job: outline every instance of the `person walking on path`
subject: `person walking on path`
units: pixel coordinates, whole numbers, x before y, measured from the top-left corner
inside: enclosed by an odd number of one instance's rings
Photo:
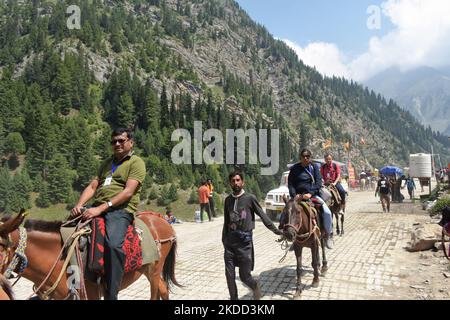
[[[266,227],[277,235],[283,234],[283,232],[277,228],[264,212],[253,194],[247,193],[243,190],[244,182],[244,177],[242,173],[236,171],[229,175],[229,182],[233,192],[225,199],[224,212],[224,223],[222,235],[222,241],[224,249],[225,274],[228,288],[231,300],[238,300],[238,292],[235,280],[236,276],[234,268],[239,267],[239,275],[242,282],[253,290],[253,296],[255,300],[261,299],[261,291],[259,283],[252,277],[251,272],[254,268],[254,252],[252,231],[255,227],[255,213],[259,216]]]
[[[376,198],[379,193],[380,199],[380,201],[382,205],[383,212],[390,212],[390,198],[389,196],[391,192],[392,187],[391,183],[384,175],[380,175],[380,179],[378,182],[377,187],[375,191],[375,196]]]
[[[412,200],[414,196],[414,191],[416,188],[414,180],[412,177],[408,176],[408,178],[406,180],[406,184],[409,196],[410,196],[410,200]]]
[[[212,221],[211,216],[211,214],[209,208],[209,190],[207,186],[207,182],[206,181],[202,181],[202,185],[199,187],[198,192],[200,207],[200,217],[202,224],[203,222],[203,212],[206,211],[210,222]]]
[[[209,209],[211,213],[214,218],[216,217],[214,200],[213,195],[214,187],[212,183],[212,179],[208,178],[207,181],[207,186],[209,190]]]

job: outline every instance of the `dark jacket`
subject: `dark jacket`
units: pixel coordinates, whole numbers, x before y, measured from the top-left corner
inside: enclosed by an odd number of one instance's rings
[[[316,164],[310,164],[308,168],[303,167],[301,163],[296,163],[290,170],[288,177],[288,183],[289,193],[291,198],[298,194],[305,194],[309,193],[313,196],[319,195],[319,191],[322,186],[322,179],[319,166]]]
[[[222,237],[223,244],[224,243],[228,242],[230,234],[238,232],[239,233],[247,233],[249,236],[248,240],[251,240],[251,233],[255,226],[255,214],[257,214],[261,219],[263,223],[268,229],[272,231],[276,230],[275,226],[268,216],[265,214],[254,195],[249,193],[245,193],[237,199],[230,195],[225,199],[224,212],[224,223]],[[234,210],[236,201],[237,201],[236,210]],[[242,234],[242,238],[246,237]]]

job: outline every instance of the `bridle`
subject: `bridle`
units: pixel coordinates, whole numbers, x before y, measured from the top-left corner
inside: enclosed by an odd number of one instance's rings
[[[294,242],[297,242],[298,244],[302,244],[310,239],[312,235],[316,234],[316,231],[320,229],[315,224],[314,226],[313,221],[312,215],[310,212],[309,214],[305,212],[309,219],[309,227],[307,232],[300,234],[299,234],[303,221],[301,210],[305,210],[302,208],[298,208],[297,213],[300,217],[300,220],[297,226],[292,223],[292,219],[293,213],[291,212],[292,208],[289,208],[288,221],[288,223],[284,225],[284,228],[289,227],[293,228],[294,232]],[[294,200],[292,205],[297,206],[297,205]],[[316,236],[316,240],[318,240],[317,238]]]
[[[25,252],[27,241],[27,232],[23,227],[19,227],[19,239],[18,244],[15,244],[11,237],[10,233],[5,237],[0,235],[0,246],[4,248],[0,254],[0,273],[4,275],[7,278],[11,278],[12,272],[16,272],[20,278],[20,275],[28,265],[28,260],[25,254]],[[0,225],[4,225],[1,222]]]
[[[297,235],[300,230],[302,223],[302,215],[301,213],[299,214],[300,218],[298,225],[294,225],[292,221],[293,219],[293,214],[292,209],[290,206],[289,208],[290,204],[289,202],[286,207],[288,215],[288,221],[283,227],[285,231],[288,227],[289,227],[293,229],[294,231],[294,237],[295,239]],[[293,202],[295,201],[292,201],[292,205],[297,205]]]
[[[8,266],[11,259],[12,253],[12,251],[14,244],[11,238],[10,234],[9,233],[6,237],[2,236],[0,236],[0,245],[3,249],[0,253],[0,274],[4,274]],[[3,222],[0,222],[0,226],[3,225]]]

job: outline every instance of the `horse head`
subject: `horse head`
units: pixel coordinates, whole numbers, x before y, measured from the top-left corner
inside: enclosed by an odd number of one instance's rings
[[[12,248],[14,245],[12,242],[10,235],[13,231],[17,230],[20,225],[23,221],[26,215],[25,210],[26,209],[22,209],[18,215],[12,218],[4,218],[0,223],[0,273],[4,272],[11,253]]]
[[[283,210],[283,229],[285,237],[290,241],[293,241],[296,237],[301,227],[301,221],[302,223],[301,214],[301,208],[295,200],[291,199],[288,201],[284,198],[286,206]]]

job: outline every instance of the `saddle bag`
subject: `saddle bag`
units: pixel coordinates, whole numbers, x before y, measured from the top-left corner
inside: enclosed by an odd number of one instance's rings
[[[332,198],[332,194],[331,193],[326,187],[322,187],[319,192],[319,196],[326,202],[327,202]]]

